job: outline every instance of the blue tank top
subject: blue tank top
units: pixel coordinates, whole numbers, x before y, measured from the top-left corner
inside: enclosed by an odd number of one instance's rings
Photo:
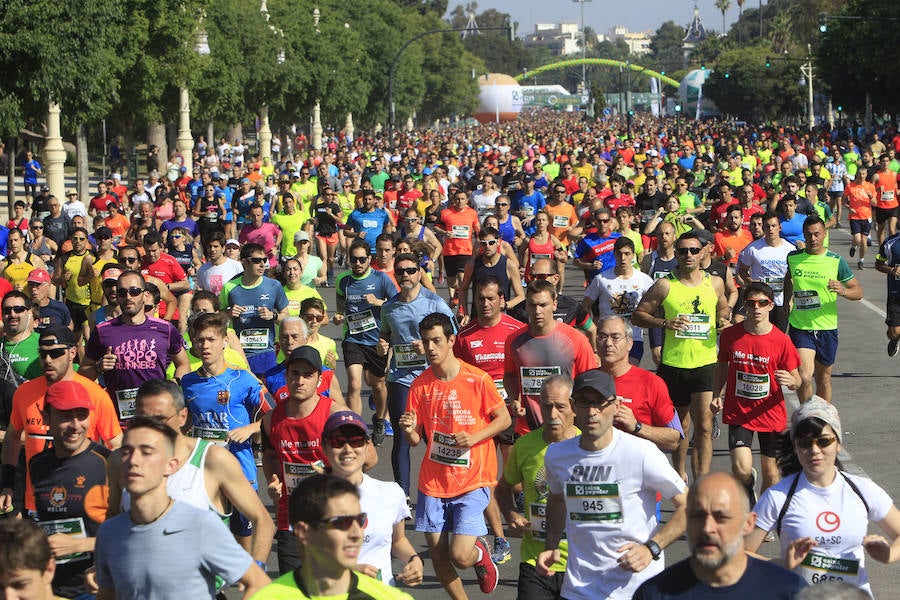
[[[514,244],[515,238],[515,229],[512,223],[512,217],[508,215],[506,222],[499,222],[499,231],[502,240],[510,244]]]
[[[471,278],[473,295],[471,314],[475,315],[475,286],[479,280],[489,275],[495,276],[500,281],[499,290],[505,299],[510,299],[511,283],[507,273],[507,256],[501,255],[497,263],[492,266],[485,265],[483,261],[483,257],[477,257]]]

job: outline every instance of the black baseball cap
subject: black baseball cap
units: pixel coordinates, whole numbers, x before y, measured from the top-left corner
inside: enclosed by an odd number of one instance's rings
[[[50,346],[63,345],[70,348],[75,346],[75,340],[73,332],[67,327],[61,324],[52,324],[44,327],[39,336],[39,346],[43,347]]]
[[[321,357],[318,351],[310,346],[301,346],[292,350],[292,351],[285,361],[286,366],[297,360],[303,360],[311,364],[317,371],[321,372],[322,368],[322,364]]]
[[[607,399],[616,396],[616,391],[613,378],[607,373],[597,368],[579,373],[575,378],[573,388],[573,395],[577,394],[585,390],[593,390],[600,394]]]

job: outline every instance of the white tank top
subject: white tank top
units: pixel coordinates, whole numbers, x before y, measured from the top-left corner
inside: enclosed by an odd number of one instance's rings
[[[227,519],[231,513],[223,514],[216,509],[210,500],[206,490],[204,476],[204,465],[208,450],[212,443],[208,440],[197,439],[197,443],[185,463],[174,473],[169,476],[166,483],[168,495],[174,499],[204,510],[213,511],[223,519]],[[129,491],[122,489],[121,510],[126,511],[130,509],[130,496]]]

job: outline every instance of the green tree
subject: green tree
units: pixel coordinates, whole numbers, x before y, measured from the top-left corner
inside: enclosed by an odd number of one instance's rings
[[[727,32],[726,25],[726,13],[729,9],[731,5],[730,0],[715,0],[715,7],[721,12],[722,16],[722,24],[723,26],[721,31],[723,35]]]
[[[684,58],[682,44],[686,33],[684,28],[670,20],[663,23],[656,31],[650,41],[650,51],[649,62],[656,70],[670,73],[682,68]]]

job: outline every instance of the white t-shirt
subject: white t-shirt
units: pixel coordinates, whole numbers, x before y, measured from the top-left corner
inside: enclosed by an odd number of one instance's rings
[[[640,573],[631,573],[618,566],[619,547],[628,542],[643,544],[656,532],[658,524],[655,514],[656,492],[668,499],[686,491],[685,483],[669,463],[666,457],[653,443],[614,429],[612,442],[601,451],[586,451],[579,447],[580,436],[549,445],[545,457],[546,480],[550,493],[566,495],[568,558],[566,573],[561,595],[568,600],[630,599],[639,585],[664,570],[664,560],[654,561]]]
[[[598,303],[599,318],[616,315],[629,319],[646,292],[654,283],[652,278],[639,270],[635,269],[631,277],[627,279],[616,275],[615,269],[611,268],[600,273],[593,278],[585,292],[585,296]],[[643,342],[643,329],[633,325],[633,333],[634,341]]]
[[[781,525],[780,544],[783,557],[791,541],[804,537],[810,537],[819,542],[795,572],[811,583],[833,580],[842,580],[859,587],[871,594],[865,563],[862,541],[866,534],[869,520],[877,522],[885,518],[893,505],[892,499],[882,488],[867,478],[838,473],[831,485],[825,488],[812,485],[802,473]],[[778,517],[796,475],[791,475],[765,491],[753,510],[757,513],[756,526],[767,531],[775,530]],[[868,514],[860,497],[847,482],[845,477],[852,480],[869,506]]]
[[[775,303],[779,306],[783,306],[783,289],[784,277],[787,270],[787,255],[797,249],[794,245],[783,238],[779,247],[772,247],[767,244],[765,239],[760,239],[752,242],[746,246],[739,256],[740,265],[747,265],[750,269],[751,280],[765,282],[772,288],[775,295]]]
[[[368,521],[363,542],[357,563],[373,565],[380,570],[382,581],[390,585],[395,585],[392,569],[391,552],[393,529],[397,523],[401,523],[410,516],[404,492],[397,483],[376,480],[364,474],[362,482],[359,486],[361,510],[367,513]]]
[[[496,190],[491,190],[488,194],[481,191],[474,192],[472,198],[476,209],[480,218],[492,213],[495,207],[496,198],[500,195],[500,192]]]
[[[233,259],[228,258],[225,262],[219,265],[214,265],[210,262],[206,262],[198,269],[196,277],[197,285],[200,289],[212,292],[218,296],[224,284],[235,276],[241,274],[244,270],[241,263]]]

